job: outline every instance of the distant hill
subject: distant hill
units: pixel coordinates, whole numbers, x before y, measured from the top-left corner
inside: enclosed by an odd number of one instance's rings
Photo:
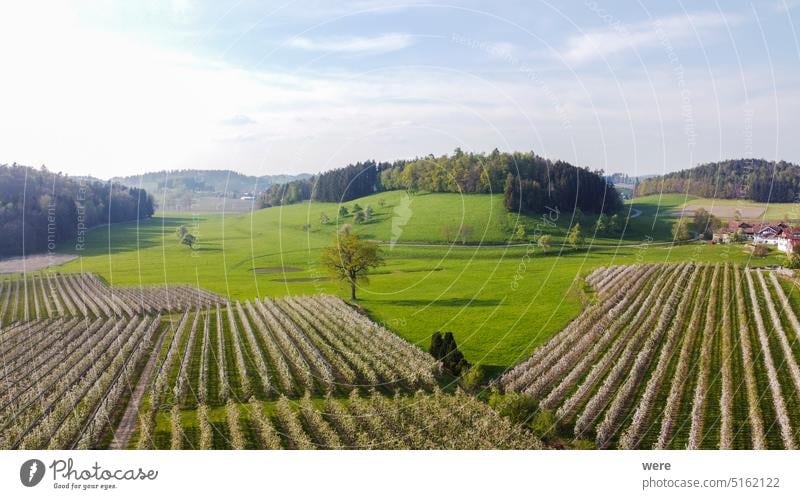
[[[238,197],[246,193],[255,193],[263,191],[275,184],[283,184],[291,181],[309,178],[310,174],[288,175],[274,175],[254,176],[246,175],[230,170],[201,170],[189,169],[187,170],[165,170],[124,177],[116,177],[111,180],[126,185],[139,186],[155,194],[165,189],[172,191],[226,195],[228,197]]]
[[[261,207],[259,203],[240,199],[241,197],[257,199],[260,194],[271,187],[297,181],[301,181],[311,178],[310,174],[250,176],[230,170],[190,170],[166,170],[123,177],[116,177],[111,180],[124,185],[141,187],[152,193],[160,211],[177,212],[193,211],[198,212],[242,212]]]
[[[643,196],[660,193],[680,193],[707,198],[728,199],[748,199],[759,202],[795,202],[800,194],[800,166],[784,161],[773,162],[762,159],[733,159],[724,161],[702,164],[693,168],[641,180],[636,186],[636,196]]]

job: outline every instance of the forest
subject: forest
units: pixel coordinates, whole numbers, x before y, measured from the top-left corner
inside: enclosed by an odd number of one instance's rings
[[[310,199],[327,202],[344,202],[382,191],[403,189],[413,191],[444,192],[470,194],[481,193],[503,193],[507,208],[514,212],[542,212],[546,207],[567,211],[577,208],[590,213],[612,213],[621,209],[622,201],[618,193],[603,176],[603,172],[580,168],[562,161],[552,161],[530,153],[502,153],[495,149],[491,154],[467,153],[457,148],[452,155],[432,156],[391,163],[379,163],[369,161],[322,173],[312,178],[273,186],[262,195],[262,205],[266,207],[276,205],[293,203]]]
[[[690,169],[683,170],[658,177],[652,177],[637,184],[635,192],[637,196],[643,196],[660,193],[679,193],[708,198],[729,199],[747,199],[759,202],[795,202],[800,194],[800,178],[797,165],[785,161],[773,162],[762,159],[733,159],[724,161],[702,164]]]
[[[0,231],[4,236],[0,242],[0,256],[11,256],[57,250],[59,243],[73,239],[82,231],[101,224],[148,218],[154,214],[154,204],[152,196],[142,189],[126,187],[120,184],[72,178],[61,173],[50,172],[44,166],[39,169],[14,164],[0,166]]]

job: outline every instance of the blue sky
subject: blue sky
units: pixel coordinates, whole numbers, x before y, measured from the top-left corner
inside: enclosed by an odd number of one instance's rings
[[[577,1],[429,2],[378,0],[239,2],[178,0],[169,1],[4,2],[0,8],[0,64],[4,71],[0,91],[0,160],[104,177],[168,168],[229,168],[251,174],[315,172],[366,159],[388,160],[449,152],[458,147],[468,151],[522,150],[596,169],[642,174],[670,171],[725,158],[751,156],[800,162],[800,42],[800,1],[704,2]]]

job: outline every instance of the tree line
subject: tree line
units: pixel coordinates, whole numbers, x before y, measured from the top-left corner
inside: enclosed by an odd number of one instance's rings
[[[383,191],[400,190],[471,194],[480,193],[503,193],[507,209],[513,212],[541,212],[548,208],[571,212],[576,208],[589,213],[614,213],[622,207],[622,200],[612,184],[605,179],[602,171],[593,171],[561,161],[550,161],[531,152],[501,153],[496,149],[490,153],[466,153],[457,148],[452,155],[430,156],[390,163],[361,162],[319,174],[311,178],[273,186],[261,195],[261,204],[266,207],[310,200],[329,202],[344,202]]]
[[[708,198],[729,199],[747,199],[759,202],[796,202],[800,193],[800,177],[797,165],[784,161],[774,162],[761,159],[734,159],[725,161],[702,164],[692,168],[644,180],[637,184],[635,194],[639,196],[662,193],[679,193]]]
[[[57,249],[57,244],[77,238],[79,232],[101,224],[148,218],[153,215],[155,208],[152,196],[142,189],[127,187],[119,184],[88,179],[74,179],[62,174],[48,171],[44,166],[39,169],[14,164],[0,166],[0,230],[4,236],[0,241],[0,256],[11,256],[24,254],[30,254]]]

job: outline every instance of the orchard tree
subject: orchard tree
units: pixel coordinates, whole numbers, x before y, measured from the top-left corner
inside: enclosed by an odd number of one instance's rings
[[[180,243],[188,246],[192,249],[197,240],[196,236],[192,235],[189,231],[186,225],[180,225],[176,230],[176,236],[179,242]]]
[[[324,249],[321,256],[321,263],[334,277],[350,286],[352,300],[356,300],[356,289],[357,283],[368,283],[368,274],[370,270],[384,264],[379,248],[376,244],[361,239],[348,227],[337,233],[333,245]]]
[[[193,249],[193,247],[197,240],[195,236],[188,232],[181,238],[180,242],[183,244],[188,246]]]
[[[574,249],[581,248],[585,243],[585,238],[582,232],[581,228],[580,223],[576,223],[570,230],[567,236],[566,241],[568,245]]]
[[[545,253],[551,247],[552,243],[552,236],[546,234],[541,236],[540,236],[538,240],[538,245]]]

